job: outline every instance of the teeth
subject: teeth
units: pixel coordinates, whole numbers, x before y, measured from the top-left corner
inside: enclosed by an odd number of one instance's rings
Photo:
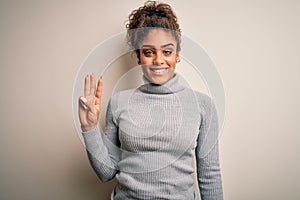
[[[167,69],[164,68],[162,69],[151,69],[152,71],[156,73],[161,74]]]

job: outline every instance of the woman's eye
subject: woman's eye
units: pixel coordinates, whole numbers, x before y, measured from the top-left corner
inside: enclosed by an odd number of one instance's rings
[[[154,53],[151,51],[145,51],[142,53],[146,56],[150,56]]]
[[[172,54],[172,51],[168,50],[165,50],[164,53],[165,55],[169,55]]]

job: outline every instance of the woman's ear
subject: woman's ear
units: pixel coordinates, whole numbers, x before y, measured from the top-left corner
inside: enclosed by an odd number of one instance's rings
[[[180,62],[180,58],[179,53],[176,53],[176,62],[179,63]]]

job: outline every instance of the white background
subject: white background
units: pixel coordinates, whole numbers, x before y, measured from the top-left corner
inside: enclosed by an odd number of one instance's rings
[[[89,165],[84,147],[81,142],[75,127],[72,114],[72,91],[77,72],[90,51],[98,44],[112,35],[125,30],[126,18],[132,10],[142,5],[143,1],[134,0],[126,1],[65,1],[1,0],[0,5],[0,87],[1,91],[0,116],[0,154],[1,158],[0,171],[0,199],[60,199],[85,200],[107,199],[115,182],[101,183]],[[300,2],[295,0],[267,0],[257,1],[243,0],[229,1],[169,0],[178,16],[183,33],[201,45],[213,60],[223,81],[226,97],[226,117],[220,141],[220,153],[225,199],[230,200],[278,200],[283,199],[296,200],[300,198],[300,156],[299,152],[300,86],[300,61],[299,56],[300,36]]]

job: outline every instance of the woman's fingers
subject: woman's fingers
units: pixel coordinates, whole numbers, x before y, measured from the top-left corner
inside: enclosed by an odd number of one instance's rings
[[[96,95],[97,98],[101,99],[102,91],[102,77],[100,77],[98,81]]]
[[[85,76],[84,95],[84,97],[81,97],[79,98],[81,107],[85,110],[89,111],[95,114],[96,114],[95,108],[97,110],[100,110],[100,104],[102,92],[102,77],[100,77],[98,81],[97,87],[96,89],[95,82],[95,78],[94,74],[90,74]]]
[[[99,80],[96,88],[95,82],[95,78],[94,74],[88,74],[85,76],[84,85],[84,96],[79,97],[79,114],[80,122],[83,127],[90,127],[95,125],[96,124],[99,117],[100,109],[100,103],[102,92],[102,78],[101,76]]]
[[[80,97],[80,102],[82,106],[84,109],[93,113],[95,113],[94,107],[94,103],[93,101],[95,100],[88,99],[84,97]]]
[[[85,77],[84,92],[84,96],[86,97],[90,95],[90,84],[89,75],[86,75]]]
[[[90,77],[90,94],[91,96],[95,95],[95,81],[94,74],[91,74]]]
[[[85,78],[84,92],[84,96],[86,97],[92,95],[90,96],[94,96],[95,94],[95,78],[94,74],[89,74],[91,75],[86,75]],[[102,92],[102,85],[100,88]],[[98,82],[98,86],[99,86],[99,80]],[[98,91],[98,87],[97,88]]]
[[[81,126],[83,129],[84,130],[89,130],[91,129],[87,127],[94,127],[96,124],[98,119],[95,111],[93,106],[91,106],[89,102],[85,97],[81,96],[80,98],[79,96],[79,121],[80,119]]]
[[[87,99],[86,98],[81,96],[80,99],[80,104],[86,111],[88,109],[86,103],[87,103]]]
[[[99,115],[100,111],[101,98],[102,92],[102,77],[100,77],[100,79],[98,81],[96,93],[95,98],[95,107],[98,112]]]

